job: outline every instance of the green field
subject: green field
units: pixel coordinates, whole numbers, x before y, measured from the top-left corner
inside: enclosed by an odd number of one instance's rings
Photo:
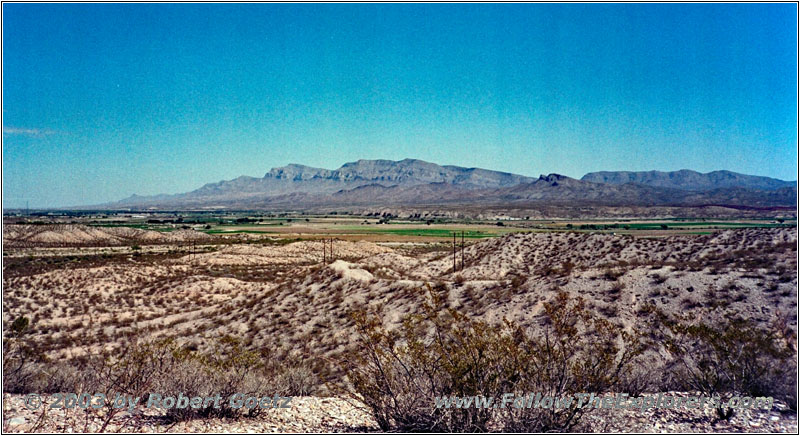
[[[215,216],[211,215],[194,216],[178,214],[130,218],[126,221],[92,221],[89,225],[103,227],[126,227],[164,232],[169,232],[183,228],[191,228],[212,235],[223,235],[250,234],[255,236],[312,239],[335,237],[353,240],[382,241],[422,241],[435,242],[452,238],[454,233],[460,239],[462,231],[465,239],[476,240],[501,236],[514,232],[568,231],[581,232],[599,232],[658,237],[674,234],[709,234],[717,230],[748,228],[796,228],[797,219],[756,219],[682,218],[642,219],[567,219],[511,220],[465,220],[442,218],[426,224],[425,220],[392,218],[390,223],[376,216],[335,216],[323,215],[275,216],[262,216],[246,213],[227,213]],[[159,222],[151,217],[159,218],[165,222]]]
[[[372,233],[397,235],[402,236],[416,236],[433,237],[452,238],[454,233],[460,238],[463,232],[464,238],[476,239],[494,237],[499,236],[507,232],[497,232],[470,230],[447,229],[431,228],[413,228],[395,229],[383,228],[365,229],[358,229],[353,232],[368,234]],[[514,230],[520,231],[518,228]]]
[[[96,227],[123,227],[134,228],[144,230],[149,230],[163,232],[171,232],[179,229],[178,228],[170,227],[164,227],[163,225],[145,224],[117,224],[93,223],[89,226]]]
[[[654,223],[631,223],[607,228],[621,228],[635,230],[657,230],[662,229],[663,224],[669,229],[716,228],[724,229],[737,228],[771,228],[792,227],[794,225],[774,223],[748,223],[726,222],[663,222],[665,223],[656,222]]]
[[[220,229],[202,230],[202,232],[212,235],[217,234],[238,234],[242,233],[255,234],[276,234],[281,232],[271,231],[266,231],[250,230],[242,229],[230,228],[228,229]]]

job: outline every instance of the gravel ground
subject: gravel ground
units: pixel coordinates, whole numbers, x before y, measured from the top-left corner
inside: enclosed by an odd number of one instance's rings
[[[115,415],[105,431],[124,433],[290,433],[317,432],[358,432],[377,431],[378,427],[369,415],[359,410],[346,401],[338,398],[294,397],[287,409],[265,409],[258,417],[235,419],[202,419],[173,423],[161,418],[158,410],[138,408],[131,414],[122,410]],[[89,409],[88,413],[82,409],[47,409],[43,406],[36,412],[26,409],[23,395],[3,394],[3,433],[16,432],[57,433],[88,432],[100,432],[106,411]],[[43,397],[44,404],[52,404],[52,397]]]
[[[130,414],[125,411],[118,412],[104,431],[109,432],[144,433],[309,433],[330,432],[378,432],[379,428],[370,416],[347,401],[339,398],[294,397],[288,409],[268,409],[256,418],[226,419],[202,419],[173,423],[162,418],[159,411],[140,407]],[[699,409],[597,410],[585,417],[586,432],[667,433],[798,433],[797,415],[780,402],[776,402],[772,410],[741,410],[729,421],[717,421],[713,409]],[[3,433],[23,433],[27,432],[50,433],[99,432],[106,412],[90,409],[89,414],[81,409],[48,409],[44,415],[41,408],[36,412],[26,409],[23,395],[3,394]],[[43,397],[45,405],[53,402],[52,397]],[[686,396],[683,392],[669,395]]]
[[[600,409],[585,419],[590,431],[595,432],[658,433],[781,433],[798,434],[797,412],[791,412],[785,404],[775,400],[772,410],[758,409],[739,409],[729,421],[718,420],[714,408],[696,409],[681,408],[675,409],[656,408],[641,410],[608,410]],[[688,393],[676,392],[666,392],[663,394],[675,397],[688,397]]]

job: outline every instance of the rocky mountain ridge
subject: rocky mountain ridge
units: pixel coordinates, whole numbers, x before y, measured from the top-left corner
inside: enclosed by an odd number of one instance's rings
[[[672,172],[606,172],[590,173],[579,179],[557,174],[542,175],[538,178],[478,168],[467,168],[449,165],[443,166],[415,159],[398,160],[361,160],[344,164],[339,169],[331,170],[295,164],[270,169],[262,178],[242,176],[235,179],[206,184],[197,190],[176,195],[133,196],[115,203],[101,205],[106,208],[155,209],[219,208],[228,209],[251,209],[274,208],[305,209],[319,207],[442,204],[467,204],[471,206],[486,204],[537,204],[631,206],[696,206],[717,205],[739,207],[796,207],[796,183],[763,177],[720,171],[703,174],[687,170]]]

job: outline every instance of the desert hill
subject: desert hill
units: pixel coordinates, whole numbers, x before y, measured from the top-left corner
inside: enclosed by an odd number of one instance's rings
[[[36,246],[55,247],[78,246],[89,245],[93,246],[102,245],[112,246],[131,245],[139,243],[148,243],[152,244],[165,243],[204,242],[214,238],[204,233],[186,229],[181,229],[170,232],[162,232],[125,227],[103,227],[80,225],[7,225],[3,227],[3,242],[6,247],[21,247]]]

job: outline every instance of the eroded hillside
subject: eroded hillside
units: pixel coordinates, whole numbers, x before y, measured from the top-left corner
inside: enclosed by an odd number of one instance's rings
[[[644,309],[651,305],[667,313],[712,316],[729,310],[766,324],[781,316],[796,331],[797,316],[796,229],[749,229],[725,231],[703,236],[677,236],[651,239],[614,235],[570,232],[520,233],[470,244],[455,256],[458,270],[453,272],[453,255],[445,245],[428,252],[401,245],[384,246],[366,242],[336,241],[323,262],[321,241],[306,241],[287,244],[233,244],[197,247],[193,253],[184,245],[160,252],[141,254],[128,251],[100,255],[48,256],[45,248],[35,256],[5,256],[3,318],[30,317],[36,339],[50,357],[69,358],[100,349],[110,349],[140,336],[171,337],[201,348],[207,340],[225,335],[240,337],[249,347],[269,347],[278,356],[332,356],[346,349],[354,334],[349,313],[363,307],[382,314],[389,327],[421,304],[426,284],[447,295],[450,306],[485,320],[508,319],[535,327],[544,303],[560,289],[586,299],[590,308],[628,330],[644,329]],[[109,231],[96,236],[104,242]],[[20,231],[6,233],[12,240]]]

